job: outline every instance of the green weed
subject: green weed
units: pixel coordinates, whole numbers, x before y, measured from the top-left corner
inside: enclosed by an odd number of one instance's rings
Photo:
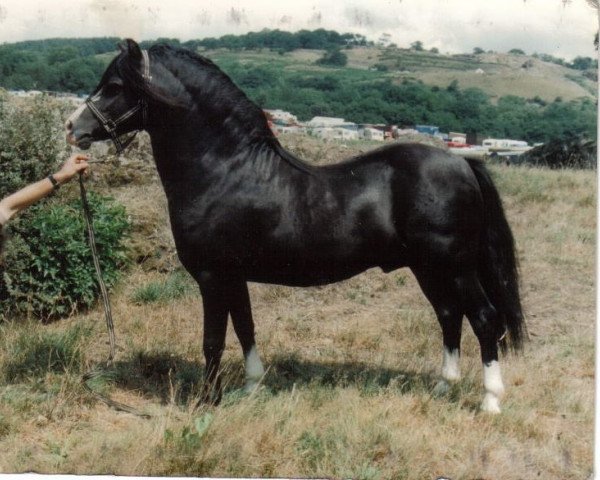
[[[132,296],[132,300],[137,304],[160,303],[165,303],[182,297],[186,295],[193,289],[188,275],[181,271],[177,271],[169,276],[166,280],[149,283],[137,289]]]
[[[89,329],[78,325],[63,332],[55,332],[49,333],[42,330],[25,329],[21,331],[13,342],[3,344],[9,352],[3,365],[0,365],[0,373],[7,381],[12,382],[34,377],[42,377],[49,372],[61,373],[67,371],[80,372],[83,365],[84,355],[81,347],[84,340],[91,333]]]

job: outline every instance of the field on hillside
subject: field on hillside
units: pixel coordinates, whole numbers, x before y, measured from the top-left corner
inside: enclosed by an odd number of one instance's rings
[[[363,79],[388,78],[399,83],[406,79],[422,81],[426,84],[445,88],[456,79],[461,89],[475,87],[481,89],[494,99],[507,95],[515,95],[525,98],[539,97],[548,102],[553,102],[558,96],[567,101],[583,97],[595,98],[596,83],[584,76],[582,72],[525,55],[498,53],[452,55],[436,54],[425,51],[419,52],[403,49],[367,47],[356,47],[344,51],[348,58],[348,65],[343,69],[344,75],[355,75],[358,82]],[[227,71],[232,63],[237,62],[244,64],[276,66],[281,69],[300,72],[325,71],[332,73],[330,68],[314,65],[323,54],[321,50],[298,50],[279,55],[266,50],[233,51],[219,49],[200,52],[213,60]],[[386,65],[388,71],[377,71],[373,68],[378,65]],[[522,68],[527,62],[528,68]],[[477,73],[480,68],[484,73]]]
[[[268,369],[262,389],[249,396],[241,393],[243,370],[241,350],[230,327],[224,358],[225,397],[220,407],[195,407],[203,370],[201,300],[190,278],[179,268],[168,226],[165,198],[152,166],[138,159],[149,157],[143,145],[121,164],[94,165],[88,189],[111,194],[126,206],[134,225],[131,249],[145,262],[133,265],[111,296],[119,349],[111,378],[96,380],[94,387],[153,416],[149,420],[114,411],[87,394],[78,381],[82,373],[104,361],[109,351],[102,307],[47,325],[17,320],[0,325],[0,471],[91,474],[280,477],[322,477],[368,479],[432,479],[442,475],[455,479],[588,478],[592,468],[594,369],[594,276],[596,181],[593,171],[553,171],[521,167],[491,166],[515,235],[520,259],[523,298],[530,338],[523,355],[506,357],[501,361],[507,390],[501,415],[491,416],[477,410],[483,394],[479,346],[466,321],[464,325],[462,380],[441,398],[432,394],[441,366],[442,350],[441,332],[432,311],[408,269],[385,274],[375,269],[337,284],[309,289],[250,284],[259,350]],[[318,163],[332,162],[367,149],[373,145],[328,143],[301,137],[283,137],[281,141],[300,156]],[[76,195],[76,185],[67,185],[60,194]]]

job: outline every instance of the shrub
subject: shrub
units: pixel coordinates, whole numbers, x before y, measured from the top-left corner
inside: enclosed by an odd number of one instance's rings
[[[0,268],[0,319],[13,315],[28,315],[47,319],[71,313],[80,308],[92,305],[99,291],[79,202],[61,205],[56,201],[44,200],[19,216],[8,226],[13,235],[11,241],[7,242]],[[0,198],[44,177],[56,169],[66,149],[62,124],[68,106],[64,103],[44,95],[29,99],[12,100],[0,90]],[[91,195],[89,201],[92,209],[101,264],[107,285],[113,285],[118,276],[118,269],[125,264],[124,235],[128,227],[124,209],[111,200]]]
[[[331,50],[326,51],[321,58],[316,61],[316,64],[321,65],[332,66],[337,67],[346,66],[348,59],[347,55],[342,52],[339,48],[336,48]]]
[[[0,281],[0,315],[6,317],[10,314],[33,316],[48,319],[71,314],[80,309],[89,307],[94,303],[99,291],[79,200],[64,205],[50,204],[35,206],[10,225],[11,238],[6,247]],[[124,241],[129,225],[124,208],[110,199],[91,194],[88,198],[93,217],[96,240],[103,276],[107,286],[114,285],[119,275],[119,271],[126,263],[126,253]]]
[[[55,169],[66,149],[66,143],[63,138],[63,115],[66,107],[54,99],[41,95],[29,101],[9,102],[5,94],[0,93],[0,199],[28,184],[43,178]]]

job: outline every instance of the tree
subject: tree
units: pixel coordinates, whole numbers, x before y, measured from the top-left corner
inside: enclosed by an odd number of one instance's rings
[[[473,50],[473,54],[477,55],[485,53],[485,52],[482,48],[478,47],[475,47]]]
[[[592,58],[588,57],[583,57],[577,56],[569,66],[570,67],[574,69],[581,70],[585,70],[595,67],[594,62]]]
[[[457,92],[458,90],[458,80],[454,79],[448,86],[446,89],[449,92]]]
[[[339,66],[345,66],[348,60],[347,55],[342,52],[339,48],[337,48],[330,50],[326,51],[322,57],[315,62],[320,65]]]
[[[509,54],[518,55],[525,55],[525,53],[523,50],[516,48],[514,48],[508,51]]]
[[[54,65],[58,63],[63,63],[74,59],[78,57],[79,53],[77,49],[73,46],[66,46],[62,47],[54,47],[50,49],[47,55],[47,63],[50,65]]]
[[[422,51],[424,50],[423,43],[422,41],[416,41],[412,43],[411,42],[410,48],[415,51]]]

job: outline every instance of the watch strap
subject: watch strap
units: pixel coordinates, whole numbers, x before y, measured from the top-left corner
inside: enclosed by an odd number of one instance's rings
[[[57,190],[60,186],[59,182],[57,181],[55,177],[52,174],[47,177],[52,184],[54,190]]]

